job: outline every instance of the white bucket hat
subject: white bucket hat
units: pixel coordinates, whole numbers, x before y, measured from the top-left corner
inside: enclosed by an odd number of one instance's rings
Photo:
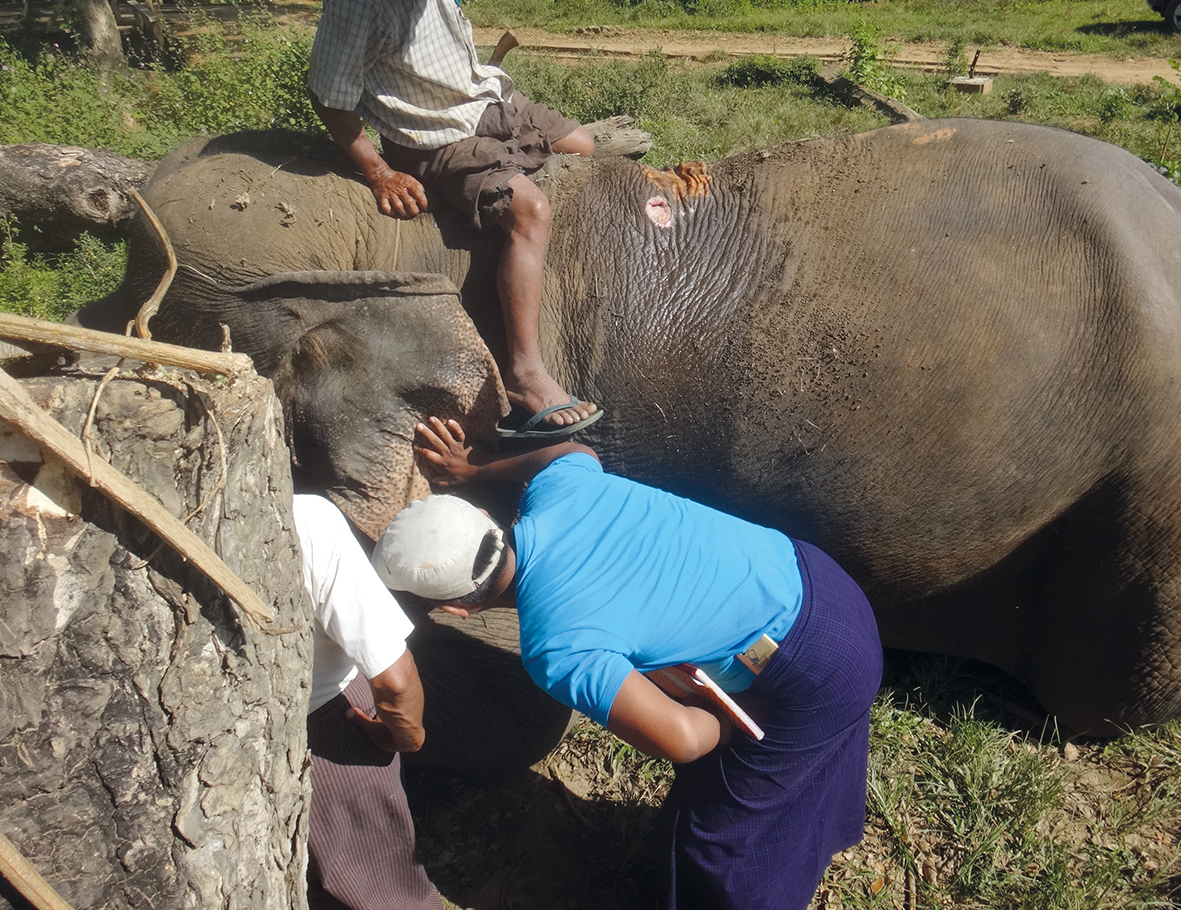
[[[410,592],[426,599],[443,601],[471,594],[485,582],[500,562],[495,556],[479,577],[472,577],[475,561],[484,538],[492,533],[497,541],[497,553],[504,548],[504,534],[498,525],[479,509],[459,497],[448,495],[432,495],[409,505],[396,515],[378,541],[371,561],[381,580],[391,589]]]

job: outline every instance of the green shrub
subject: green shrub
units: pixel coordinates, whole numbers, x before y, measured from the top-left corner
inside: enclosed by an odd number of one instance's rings
[[[38,141],[103,148],[136,158],[156,159],[194,135],[273,127],[319,132],[323,129],[311,106],[306,89],[306,74],[312,39],[311,31],[286,32],[264,17],[244,20],[240,34],[232,40],[213,28],[198,36],[190,49],[191,61],[173,73],[156,66],[101,77],[76,55],[51,44],[30,60],[0,38],[0,143],[15,144]]]
[[[966,41],[961,37],[957,37],[950,42],[943,58],[942,69],[949,79],[956,77],[969,75],[970,66],[965,53]]]
[[[200,34],[193,43],[189,64],[173,74],[154,73],[146,99],[145,114],[152,126],[169,123],[188,135],[277,127],[316,132],[322,129],[308,98],[306,76],[312,40],[311,32],[291,34],[279,29],[263,17],[245,20],[240,35],[232,40],[215,29]]]
[[[29,255],[26,245],[12,241],[14,224],[11,219],[0,220],[0,311],[55,321],[59,321],[85,303],[101,298],[115,289],[123,277],[125,266],[125,249],[122,243],[108,245],[89,234],[83,234],[73,253],[51,256]]]
[[[882,93],[893,98],[902,99],[905,93],[902,82],[894,71],[889,68],[887,56],[880,43],[880,27],[863,21],[850,32],[851,47],[845,58],[848,78],[859,85]]]
[[[732,62],[717,73],[715,79],[716,85],[746,88],[792,84],[806,86],[814,84],[820,72],[820,61],[808,55],[800,55],[788,61],[768,55],[751,55]]]

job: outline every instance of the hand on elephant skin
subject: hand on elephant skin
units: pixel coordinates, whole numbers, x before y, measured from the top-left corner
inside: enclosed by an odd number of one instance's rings
[[[423,185],[414,177],[383,165],[382,169],[368,176],[370,187],[379,208],[382,214],[409,219],[427,210],[428,203]]]
[[[480,470],[471,460],[474,450],[468,443],[461,425],[453,419],[444,422],[439,417],[428,417],[428,424],[420,423],[416,425],[416,431],[422,442],[415,442],[414,451],[420,458],[423,475],[433,484],[442,487],[457,486],[471,480]]]
[[[413,445],[423,474],[433,485],[444,487],[460,485],[474,479],[506,481],[529,482],[552,462],[568,454],[582,453],[599,460],[594,450],[582,444],[564,441],[518,453],[507,454],[493,452],[485,448],[467,445],[463,429],[456,420],[443,421],[436,417],[429,417],[428,424],[418,423],[415,430],[422,441]]]

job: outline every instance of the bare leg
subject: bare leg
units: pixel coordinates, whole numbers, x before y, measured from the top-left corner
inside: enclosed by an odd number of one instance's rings
[[[576,130],[567,136],[552,143],[552,149],[556,152],[574,154],[578,154],[589,157],[594,155],[594,139],[583,126],[579,126]]]
[[[497,275],[497,287],[507,336],[509,361],[504,378],[509,400],[535,413],[549,406],[564,404],[570,400],[570,394],[551,378],[542,361],[538,338],[544,260],[550,226],[551,212],[548,200],[538,187],[523,175],[517,175],[508,182],[514,193],[509,209],[497,223],[506,233]],[[594,403],[583,402],[576,408],[566,408],[550,415],[544,420],[558,426],[565,426],[586,418],[599,409]]]

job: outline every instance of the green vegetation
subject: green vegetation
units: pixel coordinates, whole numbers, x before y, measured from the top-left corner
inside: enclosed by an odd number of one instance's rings
[[[1165,28],[1162,20],[1141,0],[1097,0],[1081,3],[1064,0],[877,0],[871,3],[853,3],[846,0],[469,0],[464,7],[476,25],[510,28],[525,25],[567,32],[589,25],[639,27],[657,29],[682,28],[817,37],[850,35],[865,23],[893,41],[961,41],[974,46],[1007,46],[1116,55],[1181,56],[1181,38]]]
[[[232,39],[210,24],[203,27],[189,43],[187,64],[171,71],[155,64],[103,77],[79,62],[78,56],[55,43],[39,45],[23,33],[0,39],[0,145],[39,141],[104,148],[131,157],[157,159],[182,142],[199,134],[274,127],[317,131],[321,129],[306,95],[306,70],[312,34],[309,28],[287,33],[265,16],[244,19]]]
[[[889,653],[886,678],[872,713],[866,840],[838,856],[821,885],[819,905],[831,910],[906,907],[952,907],[979,910],[1119,910],[1174,906],[1181,895],[1181,781],[1174,772],[1181,758],[1181,722],[1109,743],[1069,743],[997,693],[1022,701],[1028,697],[999,671],[946,657]],[[643,756],[588,721],[582,721],[550,760],[602,770],[609,782],[599,797],[618,809],[594,819],[604,867],[621,870],[620,890],[633,898],[616,906],[646,906],[643,893],[652,874],[651,858],[635,857],[635,837],[647,838],[656,816],[619,811],[658,806],[672,780],[672,766]],[[1014,710],[1027,719],[1013,723]]]
[[[59,256],[29,255],[26,245],[13,241],[14,226],[11,219],[0,219],[0,311],[58,321],[83,304],[106,295],[115,289],[123,277],[125,262],[124,244],[120,243],[108,245],[90,235],[83,235],[73,253]]]
[[[1108,908],[1173,906],[1181,894],[1181,723],[1106,744],[1062,743],[1053,730],[1020,726],[979,693],[979,669],[938,657],[916,657],[896,664],[874,710],[867,842],[841,856],[823,884],[825,907]],[[707,28],[780,34],[849,36],[851,49],[843,65],[852,79],[898,98],[928,117],[962,116],[1022,120],[1073,129],[1123,146],[1181,178],[1181,78],[1136,86],[1112,86],[1094,77],[1055,79],[1043,74],[998,76],[989,95],[962,95],[947,89],[947,77],[966,72],[969,47],[999,45],[1181,58],[1181,44],[1140,0],[942,0],[880,0],[869,5],[826,0],[472,0],[468,11],[477,24],[570,29],[588,24]],[[319,132],[303,86],[311,27],[283,29],[263,17],[244,20],[232,35],[206,22],[189,41],[183,66],[146,65],[102,80],[66,49],[23,33],[0,37],[0,144],[40,141],[107,148],[129,156],[154,159],[196,134],[275,126]],[[712,159],[784,141],[857,132],[886,123],[877,113],[844,105],[830,95],[815,59],[762,56],[699,63],[669,59],[658,48],[635,62],[590,57],[572,65],[517,52],[505,64],[524,92],[585,122],[630,113],[655,139],[646,161],[660,167],[686,159]],[[0,309],[54,319],[114,289],[123,273],[124,249],[85,236],[71,256],[31,255],[0,222]],[[561,747],[568,762],[594,765],[614,783],[613,800],[637,811],[658,804],[672,769],[636,753],[593,726],[582,726]],[[652,876],[640,849],[652,812],[603,813],[615,827],[593,849],[620,849],[621,891]],[[937,40],[947,44],[941,73],[904,72],[889,67],[892,41]],[[991,699],[1004,684],[993,678],[986,688]]]
[[[817,62],[805,57],[790,61],[754,56],[726,64],[703,65],[667,59],[656,49],[638,62],[588,60],[573,67],[535,56],[510,57],[506,66],[526,93],[588,122],[613,113],[629,113],[654,136],[655,144],[645,160],[659,167],[693,158],[708,160],[785,141],[855,132],[887,124],[885,118],[864,108],[850,109],[832,97],[823,82],[814,78]],[[1112,86],[1093,76],[1059,79],[1043,74],[996,76],[991,94],[961,94],[948,89],[947,78],[967,66],[961,54],[949,53],[942,71],[934,73],[894,70],[872,31],[854,35],[853,49],[846,62],[848,75],[862,84],[899,99],[927,117],[965,117],[1021,120],[1072,129],[1122,146],[1145,159],[1167,164],[1181,157],[1181,130],[1174,128],[1181,105],[1181,88],[1159,81],[1150,85]]]
[[[1086,50],[1101,38],[1107,51],[1181,53],[1181,40],[1167,33],[1141,0],[1069,4],[1056,0],[1042,2],[887,0],[868,5],[835,0],[637,0],[548,1],[533,6],[513,0],[511,22],[561,27],[591,22],[757,29],[786,34],[844,34],[851,45],[843,66],[854,81],[900,99],[927,117],[964,116],[1037,122],[1079,131],[1123,146],[1181,178],[1181,82],[1115,87],[1092,77],[1058,80],[1043,74],[998,76],[989,95],[962,95],[947,89],[947,77],[967,70],[967,46],[1002,41],[1037,47],[1033,34],[1068,30]],[[194,135],[273,126],[316,132],[322,129],[306,98],[305,75],[312,34],[311,23],[281,28],[264,14],[244,17],[231,32],[213,20],[198,21],[185,46],[182,66],[147,64],[104,79],[80,63],[75,54],[25,31],[0,36],[0,143],[48,142],[106,148],[133,157],[155,159]],[[572,65],[530,54],[511,54],[505,65],[526,93],[586,123],[614,114],[631,114],[655,141],[646,161],[660,167],[688,159],[708,160],[784,141],[859,132],[887,122],[867,108],[850,108],[830,95],[813,57],[787,61],[766,55],[701,63],[667,58],[658,48],[634,62],[589,57]],[[942,72],[926,73],[890,68],[892,40],[929,38],[947,41]],[[48,313],[56,306],[37,299],[25,269],[49,270],[50,259],[26,260],[10,242],[0,254],[0,269],[22,272],[22,306]],[[500,0],[472,0],[468,11],[478,23],[493,24],[510,13]]]
[[[877,907],[886,892],[916,895],[920,906],[999,908],[1119,908],[1171,906],[1181,893],[1181,861],[1176,844],[1181,831],[1181,783],[1171,771],[1181,754],[1181,723],[1104,745],[1063,743],[1053,730],[1003,722],[1007,709],[1023,713],[996,694],[1017,687],[998,672],[940,656],[897,656],[873,712],[869,789],[871,838],[879,838],[893,858],[893,870],[885,870],[883,896],[863,887],[883,871],[856,855],[829,875],[842,907]]]

